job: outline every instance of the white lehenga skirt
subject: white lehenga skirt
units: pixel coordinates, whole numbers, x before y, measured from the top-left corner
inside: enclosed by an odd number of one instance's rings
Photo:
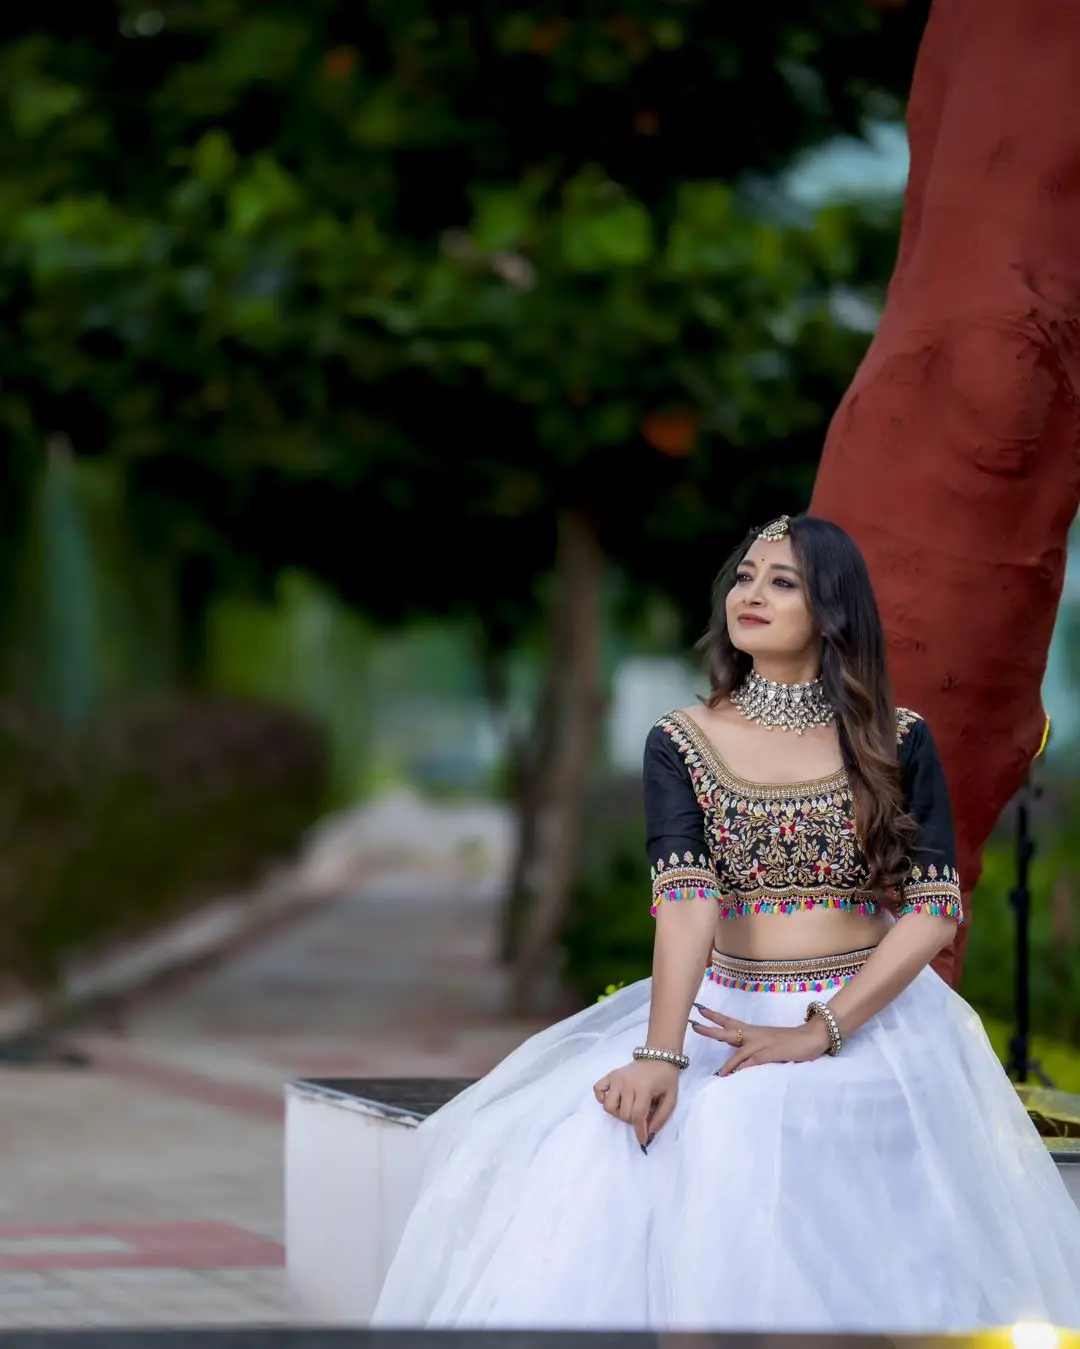
[[[718,1079],[727,1047],[688,1034],[689,1069],[681,1074],[678,1110],[644,1156],[629,1127],[602,1112],[591,1085],[644,1041],[651,982],[642,981],[531,1038],[485,1078],[420,1126],[425,1158],[415,1203],[373,1317],[377,1326],[906,1332],[962,1331],[1032,1318],[1080,1327],[1080,1215],[996,1057],[975,1012],[928,969],[902,996],[846,1043],[841,1055],[803,1064],[763,1065]],[[768,973],[729,988],[707,977],[698,1001],[753,1024],[799,1025],[815,992],[748,991]]]

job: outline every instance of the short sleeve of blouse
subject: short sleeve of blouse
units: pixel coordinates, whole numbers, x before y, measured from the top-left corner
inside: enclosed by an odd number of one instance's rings
[[[903,793],[907,811],[918,825],[918,835],[912,850],[912,865],[900,897],[899,914],[926,912],[963,921],[960,882],[957,866],[953,821],[947,784],[935,744],[927,723],[915,714],[901,711],[899,718],[900,754]]]
[[[651,729],[644,746],[643,783],[647,844],[652,870],[652,912],[655,916],[661,902],[694,898],[720,900],[720,888],[706,842],[704,814],[695,794],[687,766],[668,733],[658,724]]]

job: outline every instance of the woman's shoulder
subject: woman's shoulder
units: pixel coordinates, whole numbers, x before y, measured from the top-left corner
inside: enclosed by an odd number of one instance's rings
[[[656,719],[647,733],[646,744],[659,746],[676,745],[686,738],[690,719],[688,709],[672,709]]]
[[[711,729],[709,722],[723,723],[731,705],[723,705],[715,709],[700,701],[692,706],[673,709],[657,719],[650,730],[650,735],[658,735],[669,738],[677,744],[688,743],[695,736],[708,736]]]
[[[675,708],[658,717],[653,724],[652,730],[659,730],[665,733],[670,733],[672,729],[684,729],[698,725],[701,714],[702,704],[689,707]]]
[[[920,764],[936,760],[938,753],[935,741],[928,724],[921,714],[907,708],[897,708],[897,734],[898,754],[902,768],[909,770]]]
[[[679,708],[669,711],[655,720],[646,737],[646,757],[658,756],[682,762],[695,750],[695,739],[703,734],[700,724],[694,714],[697,709]]]
[[[672,781],[685,778],[689,781],[689,760],[693,755],[692,729],[684,714],[676,709],[656,719],[646,735],[643,754],[643,765],[646,781]]]
[[[913,731],[918,727],[925,725],[924,720],[918,712],[905,707],[897,707],[896,711],[897,731],[897,745],[903,745],[911,739]]]

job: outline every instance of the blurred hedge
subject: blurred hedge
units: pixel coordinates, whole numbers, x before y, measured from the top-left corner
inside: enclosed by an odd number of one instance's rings
[[[589,796],[582,860],[574,887],[569,918],[563,934],[564,976],[583,1003],[591,1003],[610,984],[629,983],[650,975],[654,921],[650,914],[650,886],[639,781],[622,779]]]
[[[291,852],[323,805],[326,750],[318,730],[292,712],[236,702],[192,697],[170,699],[122,711],[81,737],[64,737],[17,709],[0,707],[0,974],[34,989],[49,989],[67,958],[114,938],[135,935],[223,891],[254,881],[273,859]]]
[[[1071,821],[1077,809],[1076,800],[1060,804],[1053,817],[1035,817],[1036,854],[1031,870],[1031,944],[1030,977],[1032,1025],[1037,1032],[1080,1046],[1080,944],[1077,919],[1080,914],[1080,837]],[[986,850],[983,875],[976,895],[962,993],[983,1014],[1011,1023],[1014,1015],[1015,920],[1009,897],[1016,880],[1015,846],[1006,828]],[[1011,828],[1014,821],[1008,817],[1004,823]]]
[[[591,805],[586,847],[563,940],[565,977],[583,1004],[590,1003],[610,984],[628,983],[650,974],[653,921],[649,912],[649,877],[638,783],[633,782],[607,788]],[[1080,945],[1077,938],[1076,876],[1080,873],[1078,831],[1037,821],[1040,842],[1032,875],[1032,1014],[1034,1030],[1063,1043],[1080,1045]],[[961,993],[985,1017],[1010,1026],[1014,1016],[1014,919],[1008,896],[1015,881],[1015,862],[1007,815],[1003,830],[987,848],[983,875],[973,905],[975,911]],[[1063,802],[1058,809],[1063,818],[1076,812],[1076,802]]]

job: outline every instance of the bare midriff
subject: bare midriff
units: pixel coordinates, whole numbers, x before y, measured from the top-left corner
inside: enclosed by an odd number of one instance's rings
[[[715,949],[724,954],[745,960],[791,960],[835,955],[876,946],[893,922],[887,912],[865,914],[848,910],[816,908],[792,913],[752,914],[718,920],[714,940]]]

